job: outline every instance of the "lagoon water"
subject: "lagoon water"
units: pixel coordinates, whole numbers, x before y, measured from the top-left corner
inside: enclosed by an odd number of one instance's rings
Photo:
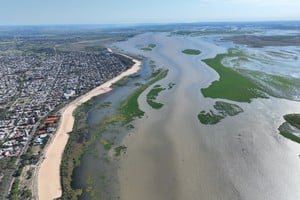
[[[72,179],[73,179],[72,186],[75,189],[82,189],[83,192],[79,199],[84,200],[92,199],[91,193],[95,199],[117,199],[119,189],[118,184],[118,180],[116,172],[118,167],[118,162],[113,155],[113,149],[110,151],[105,150],[101,141],[102,140],[114,141],[116,145],[120,143],[125,134],[127,134],[128,130],[119,126],[110,127],[110,129],[102,134],[98,134],[96,140],[86,148],[80,160],[80,165],[74,169]],[[110,92],[99,96],[92,101],[93,105],[87,114],[87,124],[89,127],[89,131],[99,131],[101,121],[108,117],[112,116],[122,101],[136,88],[135,83],[144,83],[151,75],[152,71],[148,60],[146,60],[143,64],[139,72],[126,80],[128,80],[124,85],[116,87]],[[106,107],[101,106],[109,101],[110,106]]]

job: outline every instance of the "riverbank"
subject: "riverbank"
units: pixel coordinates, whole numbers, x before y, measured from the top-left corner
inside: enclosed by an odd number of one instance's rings
[[[38,171],[38,196],[40,200],[54,199],[60,197],[62,193],[60,178],[60,165],[63,153],[69,137],[68,133],[72,131],[74,123],[73,113],[76,108],[89,100],[93,97],[106,93],[112,90],[111,86],[114,83],[125,77],[135,73],[140,69],[141,62],[137,60],[133,59],[135,63],[132,67],[118,76],[101,85],[87,93],[79,97],[61,110],[61,117],[60,124],[54,137],[51,142],[47,147],[44,155],[43,160],[40,165]]]

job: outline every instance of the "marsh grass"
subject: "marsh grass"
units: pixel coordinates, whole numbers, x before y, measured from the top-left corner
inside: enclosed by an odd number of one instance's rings
[[[225,67],[220,61],[228,54],[218,54],[215,58],[203,60],[206,64],[212,68],[219,74],[220,78],[212,83],[208,88],[200,89],[204,97],[217,98],[226,99],[239,102],[246,102],[250,103],[252,99],[259,98],[267,98],[265,94],[265,90],[261,87],[252,81],[230,68]]]
[[[196,49],[186,49],[181,52],[188,55],[197,55],[201,54],[201,51]]]
[[[201,123],[207,125],[211,125],[219,123],[220,121],[228,116],[233,116],[237,115],[243,111],[244,110],[237,105],[225,102],[219,101],[217,101],[214,106],[214,107],[217,112],[215,113],[214,111],[210,110],[209,112],[203,111],[202,111],[198,114],[198,118]]]
[[[156,99],[160,92],[164,91],[165,89],[166,88],[162,88],[161,85],[157,85],[155,86],[151,89],[147,95],[147,103],[154,109],[159,109],[163,107],[163,104],[161,103],[156,102]]]
[[[299,137],[293,133],[295,131],[289,126],[291,126],[300,131],[300,114],[287,114],[289,115],[285,115],[284,118],[286,122],[283,123],[278,129],[280,134],[285,137],[295,142],[300,143],[300,137]]]

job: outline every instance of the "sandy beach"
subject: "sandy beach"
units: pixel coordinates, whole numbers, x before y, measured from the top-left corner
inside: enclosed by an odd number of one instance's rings
[[[112,90],[111,85],[124,77],[128,76],[137,72],[140,68],[141,62],[137,60],[133,59],[135,63],[132,67],[118,76],[101,85],[87,93],[79,97],[70,103],[61,110],[61,115],[60,124],[53,139],[51,141],[47,147],[44,154],[44,158],[39,167],[38,172],[38,199],[43,200],[52,200],[61,196],[62,192],[60,178],[60,165],[64,149],[69,137],[68,133],[72,131],[74,120],[73,113],[76,108],[83,103],[84,103],[91,99],[92,97],[97,96]]]

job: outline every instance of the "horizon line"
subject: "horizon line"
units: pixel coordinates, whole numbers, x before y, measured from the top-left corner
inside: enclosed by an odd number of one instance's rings
[[[202,21],[172,22],[130,22],[110,23],[60,23],[62,24],[56,23],[33,24],[0,24],[0,27],[17,27],[24,26],[22,27],[31,26],[124,26],[122,27],[131,26],[154,25],[168,25],[183,24],[187,24],[208,23],[266,23],[271,22],[269,23],[278,22],[300,22],[300,19],[276,19],[272,20],[268,19],[269,20],[220,20]]]

